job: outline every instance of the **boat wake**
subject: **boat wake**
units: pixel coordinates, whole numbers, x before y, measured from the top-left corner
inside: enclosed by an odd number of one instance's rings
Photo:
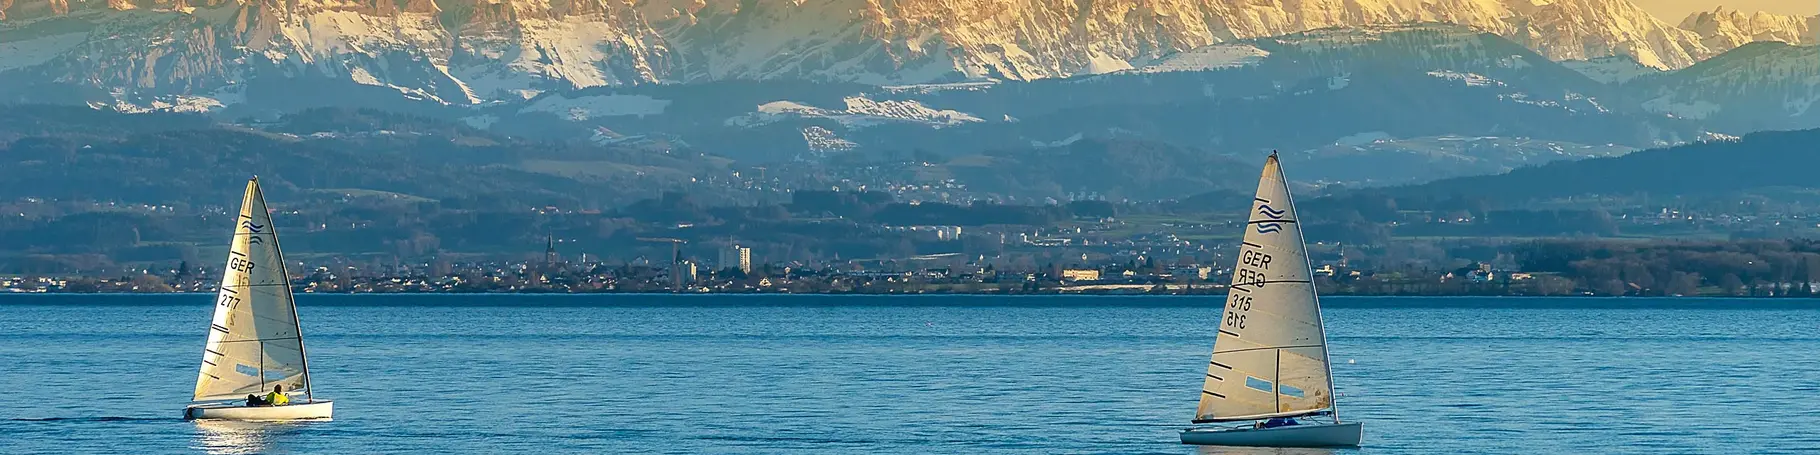
[[[37,418],[18,418],[6,419],[6,421],[15,422],[121,422],[144,421],[176,421],[182,419],[176,418],[145,417],[103,416],[101,417],[59,417]]]

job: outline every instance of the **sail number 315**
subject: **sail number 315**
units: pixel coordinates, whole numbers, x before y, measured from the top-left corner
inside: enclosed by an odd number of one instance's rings
[[[1240,263],[1235,273],[1234,288],[1250,285],[1262,290],[1266,282],[1264,270],[1268,270],[1272,257],[1266,253],[1250,250],[1241,251]],[[1224,326],[1235,329],[1244,329],[1247,318],[1247,314],[1251,307],[1252,297],[1246,293],[1235,293],[1229,293],[1227,311],[1224,320]]]
[[[1252,297],[1245,295],[1241,295],[1233,294],[1229,296],[1228,310],[1224,319],[1225,326],[1240,329],[1244,328],[1247,314],[1245,314],[1251,307]]]

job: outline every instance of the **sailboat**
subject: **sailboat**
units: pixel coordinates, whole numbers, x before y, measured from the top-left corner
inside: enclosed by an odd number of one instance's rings
[[[273,224],[256,176],[248,182],[236,224],[224,274],[218,293],[192,401],[183,414],[186,419],[273,420],[326,419],[332,417],[332,401],[315,401],[294,299]],[[263,396],[276,386],[282,386],[291,403],[279,406],[248,406],[247,395]]]
[[[1316,447],[1357,446],[1363,436],[1360,422],[1341,422],[1336,406],[1322,318],[1303,239],[1295,210],[1275,151],[1266,161],[1249,215],[1233,276],[1193,424],[1215,424],[1185,429],[1180,435],[1184,444],[1277,447]]]

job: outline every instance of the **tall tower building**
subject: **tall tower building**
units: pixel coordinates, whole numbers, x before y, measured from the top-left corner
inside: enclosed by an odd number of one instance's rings
[[[550,234],[547,238],[547,244],[545,254],[545,265],[549,266],[553,266],[560,262],[560,257],[555,248],[553,234]]]
[[[751,253],[750,248],[744,247],[737,244],[733,244],[722,250],[719,259],[717,266],[722,269],[736,268],[743,273],[751,274]]]

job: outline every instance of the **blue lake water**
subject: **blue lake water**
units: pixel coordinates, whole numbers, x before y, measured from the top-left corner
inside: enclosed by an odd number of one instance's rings
[[[1820,304],[1812,301],[1691,299],[1324,298],[1342,419],[1365,421],[1365,446],[1356,450],[1200,449],[1179,445],[1176,432],[1191,418],[1220,310],[1218,297],[522,296],[301,296],[300,305],[318,397],[336,400],[335,421],[303,424],[199,424],[178,419],[194,383],[212,301],[207,295],[91,296],[0,296],[0,453],[1120,453],[1192,454],[1197,453],[1820,453]]]

